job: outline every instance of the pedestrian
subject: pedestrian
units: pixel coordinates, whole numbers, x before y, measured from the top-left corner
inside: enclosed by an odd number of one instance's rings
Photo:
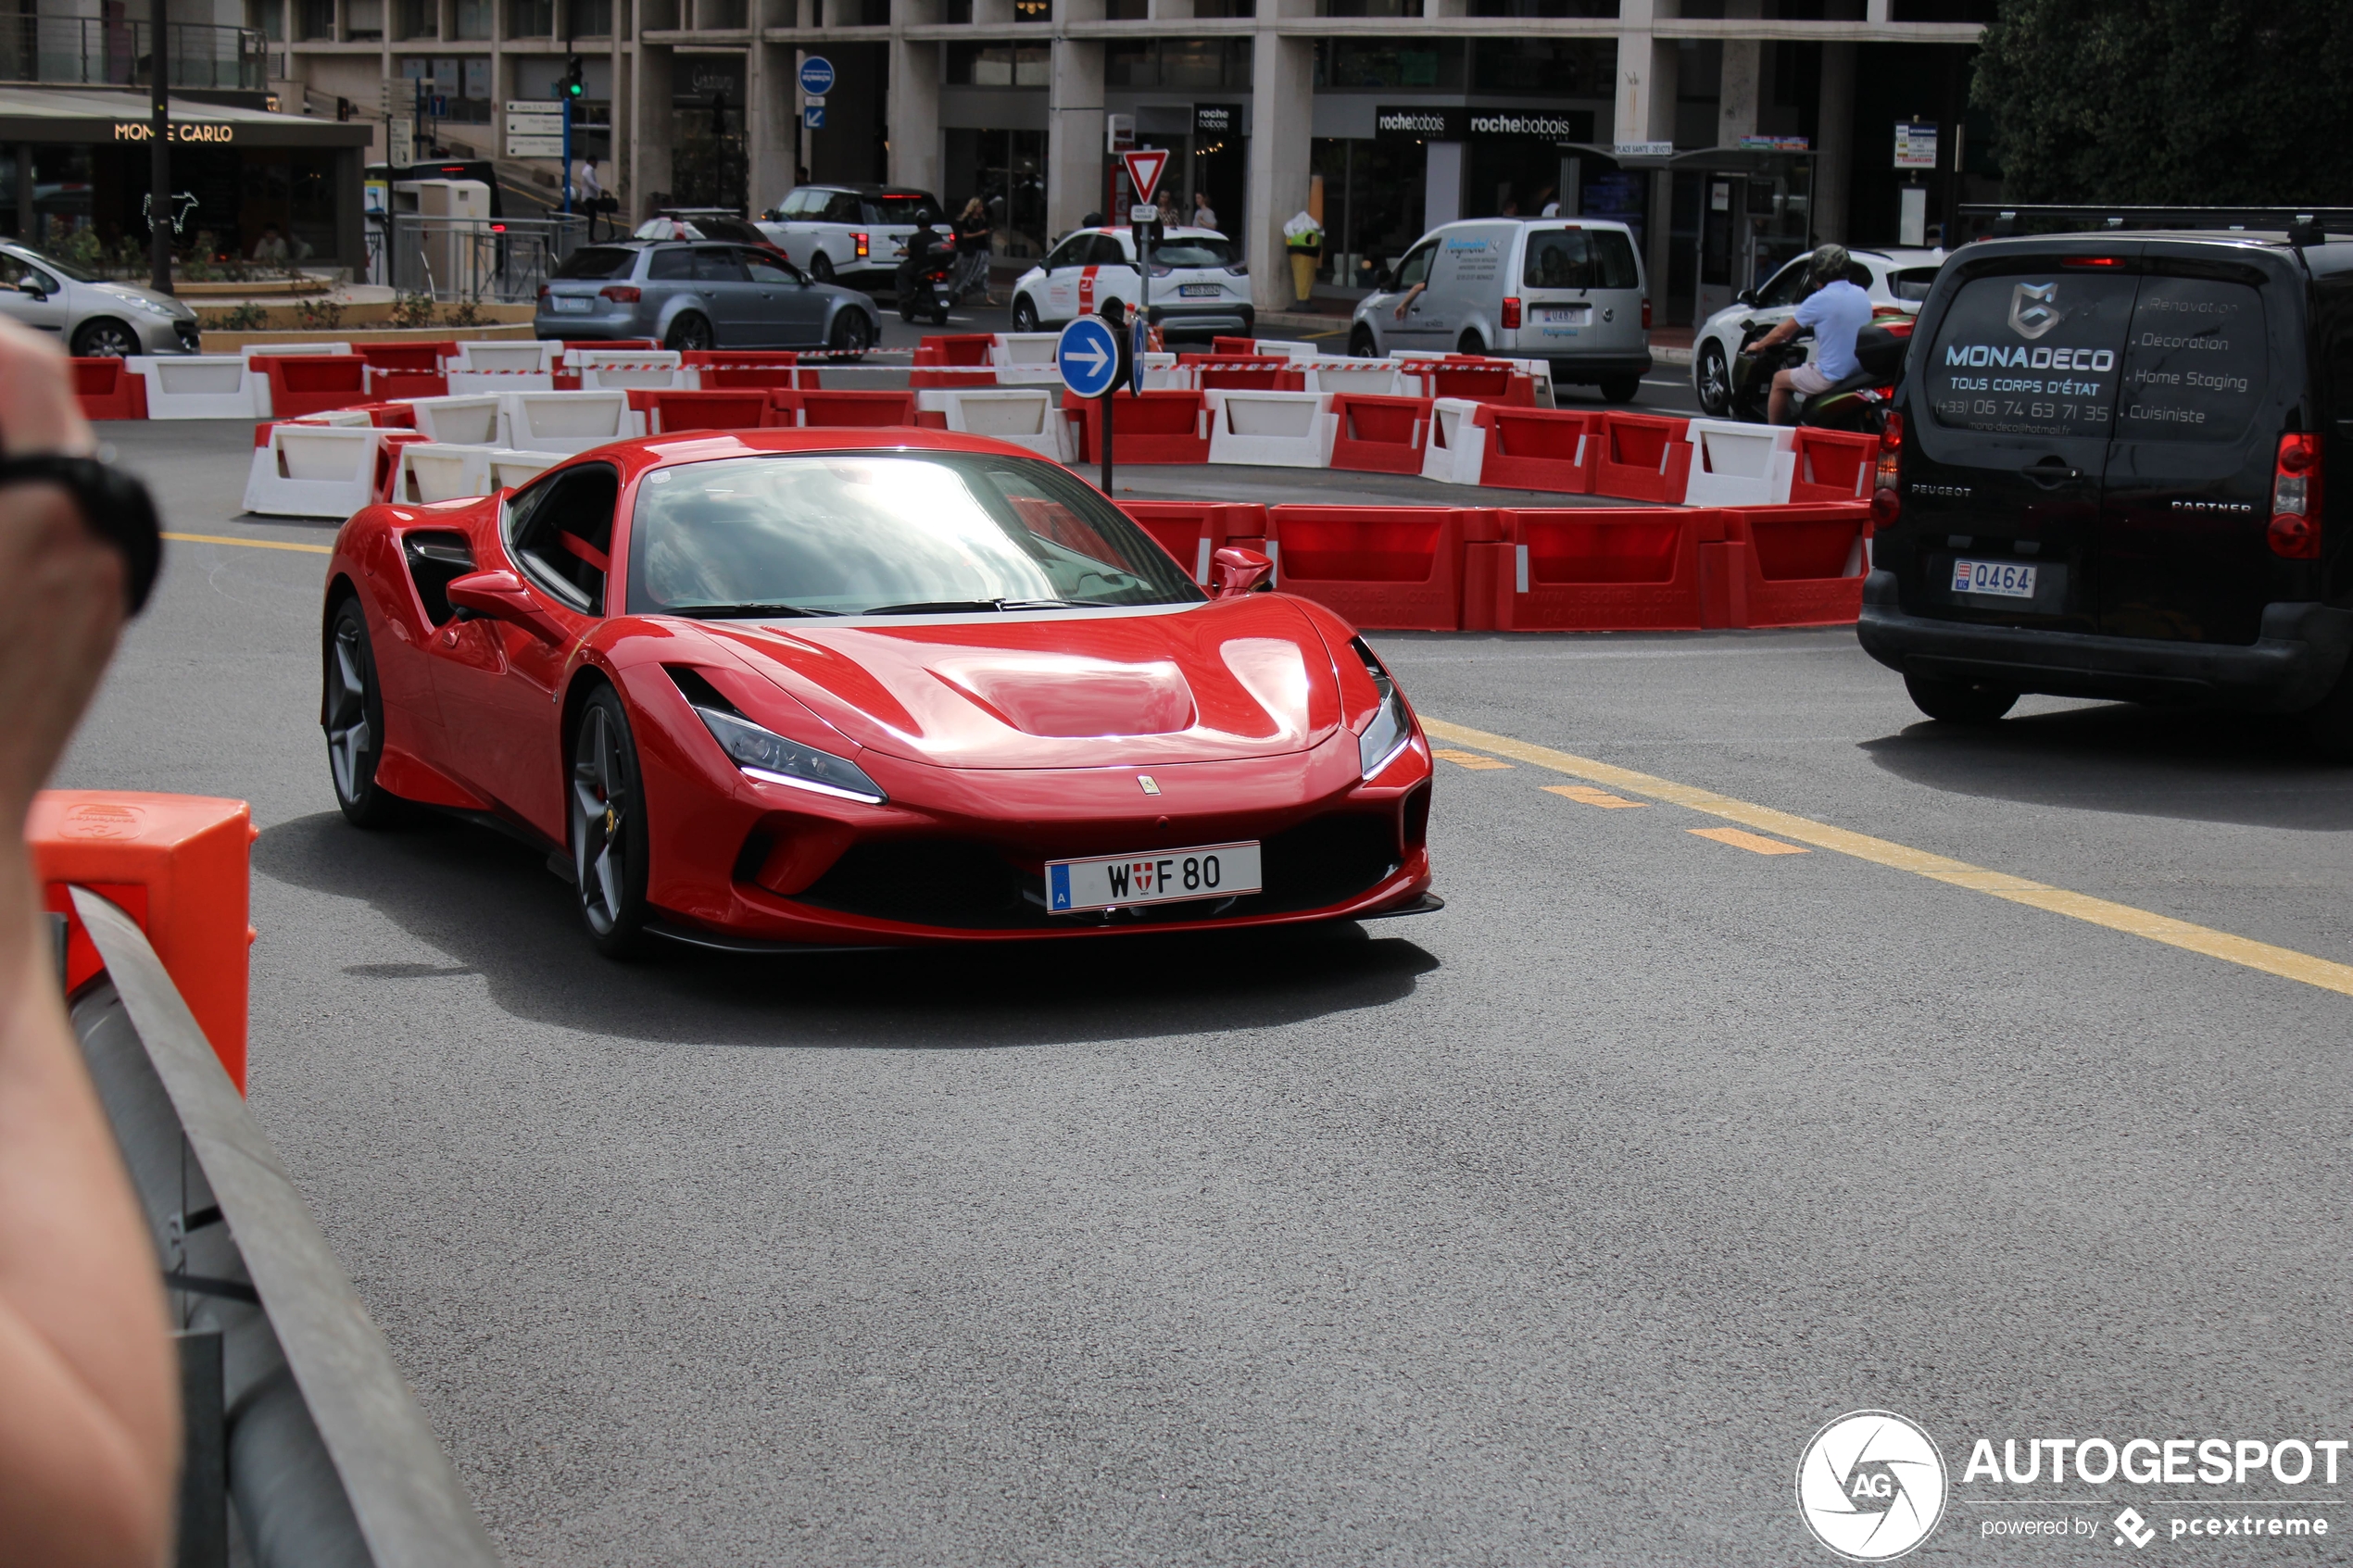
[[[992,307],[998,303],[988,286],[988,264],[993,244],[994,228],[982,197],[975,195],[969,199],[954,226],[959,266],[950,288],[959,301],[975,284],[984,288],[984,304]]]
[[[99,683],[130,606],[134,557],[153,570],[153,516],[133,520],[123,506],[90,512],[85,468],[56,478],[0,471],[0,1568],[57,1564],[149,1568],[168,1561],[175,1514],[181,1426],[178,1380],[154,1245],[68,1020],[52,943],[24,840],[25,819]],[[0,322],[0,435],[11,466],[90,457],[96,448],[58,348],[15,323]],[[119,550],[98,530],[136,521],[145,545]]]
[[[262,233],[253,248],[251,259],[258,264],[274,266],[284,266],[289,258],[289,250],[285,240],[275,224],[265,224]]]
[[[1217,216],[1211,205],[1205,191],[1197,190],[1193,194],[1193,207],[1190,221],[1193,227],[1215,232],[1219,230]]]
[[[595,241],[597,216],[602,210],[604,193],[598,169],[598,159],[592,156],[581,158],[574,183],[574,209],[587,216],[589,240]]]

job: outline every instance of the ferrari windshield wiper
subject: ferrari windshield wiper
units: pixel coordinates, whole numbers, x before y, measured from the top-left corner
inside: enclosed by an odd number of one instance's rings
[[[983,600],[942,601],[922,601],[879,606],[859,613],[869,615],[1014,611],[1049,608],[1096,607],[1099,601],[1050,598],[1003,598]]]
[[[667,607],[663,612],[687,618],[709,619],[732,619],[771,616],[824,617],[839,612],[778,602],[749,602],[741,603],[678,606]]]

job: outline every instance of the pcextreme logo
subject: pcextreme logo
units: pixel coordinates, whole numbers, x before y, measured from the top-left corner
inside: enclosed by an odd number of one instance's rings
[[[1944,1457],[1924,1430],[1905,1417],[1882,1411],[1860,1411],[1840,1416],[1819,1430],[1803,1451],[1796,1476],[1796,1497],[1801,1514],[1820,1544],[1851,1562],[1886,1562],[1910,1551],[1933,1533],[1944,1511],[1948,1484]]]

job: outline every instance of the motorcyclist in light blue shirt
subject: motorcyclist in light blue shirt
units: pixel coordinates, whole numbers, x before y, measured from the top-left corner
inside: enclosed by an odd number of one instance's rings
[[[1793,395],[1815,396],[1860,369],[1855,350],[1858,332],[1871,320],[1872,307],[1868,293],[1849,279],[1850,257],[1845,247],[1827,243],[1813,251],[1807,272],[1808,292],[1793,312],[1744,352],[1755,354],[1787,341],[1804,327],[1815,330],[1815,354],[1813,362],[1776,372],[1768,404],[1768,421],[1779,426],[1795,422],[1790,409]]]

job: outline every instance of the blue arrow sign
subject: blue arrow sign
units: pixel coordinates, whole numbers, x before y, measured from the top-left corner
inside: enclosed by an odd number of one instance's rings
[[[1084,397],[1099,397],[1109,392],[1119,371],[1119,339],[1111,325],[1100,318],[1091,316],[1076,319],[1062,331],[1056,352],[1057,366],[1066,387]]]
[[[805,129],[814,130],[825,128],[825,107],[817,105],[805,105],[803,109]]]
[[[799,82],[804,94],[822,97],[830,91],[836,81],[836,71],[828,59],[812,56],[805,60],[799,69]]]

